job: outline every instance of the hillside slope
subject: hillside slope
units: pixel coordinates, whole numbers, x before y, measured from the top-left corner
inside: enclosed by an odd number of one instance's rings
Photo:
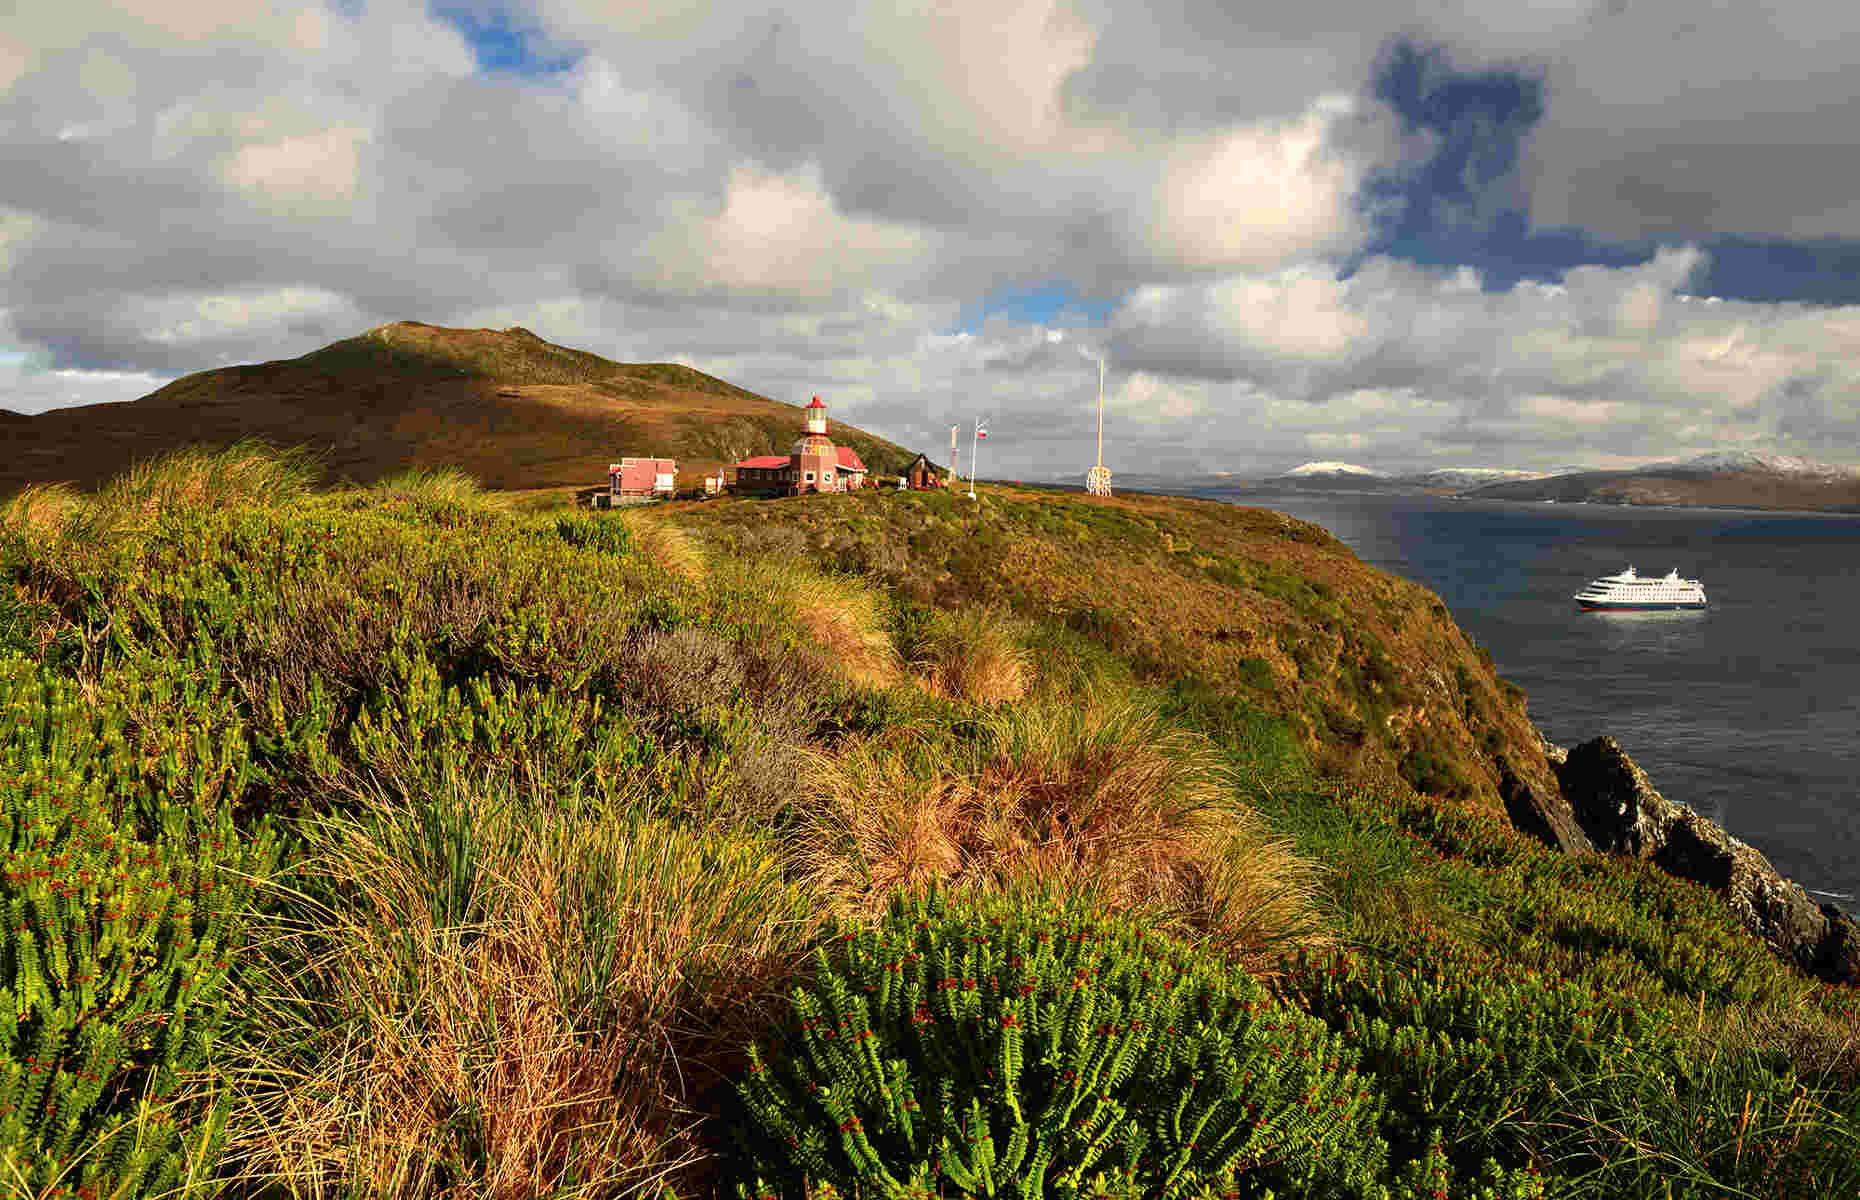
[[[998,606],[1030,618],[1060,617],[1071,627],[1120,648],[1159,679],[1175,680],[1185,703],[1223,708],[1241,725],[1285,721],[1305,754],[1331,773],[1369,779],[1400,776],[1420,791],[1466,800],[1496,813],[1524,790],[1546,798],[1557,793],[1521,692],[1497,678],[1488,655],[1469,640],[1431,591],[1366,565],[1324,529],[1278,513],[1203,500],[1127,494],[1103,499],[1040,489],[993,486],[976,502],[941,493],[879,494],[811,498],[774,505],[745,500],[680,506],[670,515],[689,529],[736,552],[804,557],[876,578],[914,602],[941,607]]]
[[[95,492],[37,488],[0,507],[0,900],[10,915],[0,979],[21,1003],[0,1030],[0,1080],[46,1081],[6,1118],[0,1163],[20,1192],[167,1200],[387,1193],[413,1200],[615,1200],[618,1196],[845,1195],[979,1193],[955,1140],[1003,1143],[1036,1184],[1091,1178],[1098,1196],[1602,1199],[1638,1196],[1845,1200],[1860,1194],[1860,992],[1817,983],[1765,947],[1713,892],[1638,854],[1559,854],[1495,814],[1499,757],[1532,750],[1522,705],[1426,591],[1368,568],[1320,529],[1270,512],[1181,500],[991,488],[976,502],[942,493],[862,494],[595,513],[516,503],[454,472],[410,472],[365,488],[319,489],[302,458],[247,447],[169,456]],[[1634,786],[1602,815],[1695,847],[1698,822],[1667,812],[1618,753],[1597,764]],[[1071,1138],[1056,1105],[1077,1106],[1099,1135]]]
[[[364,483],[410,467],[457,466],[497,489],[592,486],[604,480],[606,463],[628,453],[674,456],[687,479],[751,454],[785,449],[802,427],[799,410],[676,363],[624,364],[545,341],[526,330],[464,330],[398,321],[294,359],[216,369],[184,377],[135,402],[50,411],[33,417],[3,412],[8,453],[0,458],[0,496],[32,482],[69,481],[90,488],[139,459],[189,444],[228,444],[246,437],[315,450],[331,476]],[[911,452],[836,420],[833,437],[855,448],[876,473],[901,471]]]

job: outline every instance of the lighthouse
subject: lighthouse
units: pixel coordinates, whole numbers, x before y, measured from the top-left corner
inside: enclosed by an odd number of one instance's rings
[[[764,455],[737,462],[737,490],[766,495],[802,495],[858,489],[864,485],[868,468],[850,446],[835,446],[828,434],[828,408],[817,395],[803,408],[804,422],[803,436],[793,443],[788,455]]]
[[[838,479],[838,457],[834,446],[827,433],[828,423],[827,408],[816,395],[805,408],[805,435],[793,445],[790,454],[794,471],[795,491],[800,494],[843,490]]]

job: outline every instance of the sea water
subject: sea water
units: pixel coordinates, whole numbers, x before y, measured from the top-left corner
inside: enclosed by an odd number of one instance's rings
[[[1463,630],[1490,651],[1500,674],[1526,689],[1531,718],[1551,741],[1568,747],[1604,733],[1614,736],[1666,798],[1687,803],[1765,853],[1778,869],[1822,899],[1860,913],[1860,568],[1860,516],[1467,501],[1304,493],[1203,494],[1273,509],[1325,526],[1364,561],[1437,591]],[[1584,613],[1571,597],[1584,583],[1631,565],[1641,574],[1679,573],[1702,582],[1709,604],[1702,612]]]

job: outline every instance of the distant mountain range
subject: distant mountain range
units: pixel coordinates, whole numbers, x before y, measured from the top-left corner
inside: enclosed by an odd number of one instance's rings
[[[1788,456],[1735,451],[1707,453],[1681,461],[1657,463],[1630,470],[1569,472],[1528,480],[1504,481],[1473,489],[1465,494],[1484,499],[1648,505],[1712,506],[1860,512],[1860,469]]]
[[[1270,476],[1242,476],[1231,473],[1184,475],[1119,472],[1118,485],[1133,489],[1235,498],[1293,491],[1345,494],[1404,494],[1544,502],[1717,507],[1860,512],[1860,469],[1797,457],[1738,451],[1720,451],[1631,469],[1603,470],[1574,466],[1546,472],[1484,467],[1449,467],[1397,473],[1343,461],[1313,461]]]
[[[1235,490],[1282,490],[1438,494],[1479,498],[1545,502],[1740,507],[1842,511],[1860,511],[1860,469],[1797,457],[1741,451],[1721,451],[1624,470],[1567,469],[1551,473],[1476,467],[1441,468],[1395,474],[1348,462],[1312,461],[1276,475],[1245,481],[1229,478],[1221,486]]]

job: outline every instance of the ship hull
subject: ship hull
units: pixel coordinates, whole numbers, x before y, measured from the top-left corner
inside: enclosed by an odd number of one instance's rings
[[[1703,610],[1706,606],[1705,602],[1633,603],[1614,603],[1605,601],[1597,602],[1579,600],[1578,604],[1585,611],[1656,611]]]

